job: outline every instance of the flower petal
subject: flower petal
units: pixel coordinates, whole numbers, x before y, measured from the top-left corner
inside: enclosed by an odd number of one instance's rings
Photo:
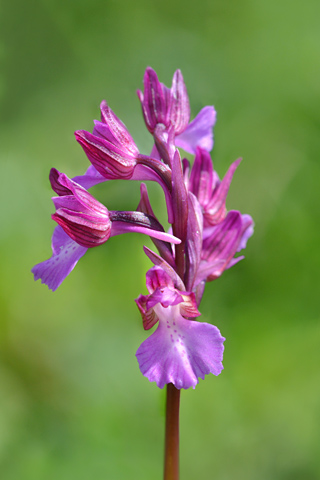
[[[148,310],[147,307],[147,303],[149,296],[140,295],[135,301],[141,314],[143,322],[143,326],[145,330],[147,330],[153,327],[157,322],[159,320],[153,308],[152,308]]]
[[[251,216],[247,214],[243,214],[241,215],[242,223],[242,236],[237,250],[238,252],[246,248],[246,245],[249,238],[253,235],[254,231],[254,224],[253,220]]]
[[[172,288],[164,287],[162,288],[157,288],[149,297],[146,304],[148,309],[153,308],[156,304],[161,303],[165,307],[172,305],[176,305],[183,302],[183,297],[179,291]]]
[[[150,67],[148,67],[145,72],[144,77],[144,93],[138,90],[137,94],[141,103],[144,119],[149,132],[153,133],[155,126],[159,123],[167,124],[167,114],[168,108],[167,104],[168,96],[166,91],[166,87],[159,82],[156,72]]]
[[[213,325],[184,319],[179,312],[179,305],[165,308],[159,304],[154,308],[159,319],[159,324],[157,330],[141,344],[136,355],[141,373],[151,381],[155,381],[159,388],[163,388],[165,384],[173,383],[177,389],[195,387],[199,378],[204,379],[205,375],[211,373],[218,375],[222,370],[223,345],[224,339],[217,328]]]
[[[169,276],[173,282],[174,286],[179,290],[181,291],[185,291],[185,286],[182,280],[171,265],[168,264],[164,259],[154,252],[147,247],[145,245],[143,248],[145,253],[154,265],[160,266],[162,270],[164,270]]]
[[[130,179],[132,176],[134,168],[136,164],[136,157],[131,152],[126,150],[126,146],[117,146],[102,137],[94,135],[84,130],[80,130],[75,132],[76,139],[80,144],[84,150],[89,160],[99,172],[103,176],[107,179]]]
[[[204,209],[209,201],[217,181],[219,181],[216,172],[214,172],[212,160],[209,152],[204,149],[197,147],[194,162],[191,171],[189,183],[189,189],[197,198],[200,204]]]
[[[242,216],[239,211],[230,211],[224,220],[214,227],[207,228],[212,232],[203,241],[201,261],[198,270],[195,285],[199,284],[202,280],[211,281],[217,278],[222,274],[224,270],[236,263],[237,262],[232,262],[234,256],[239,249],[239,245],[243,235],[243,231]]]
[[[209,202],[205,205],[204,212],[204,216],[205,222],[209,225],[215,225],[222,221],[226,215],[226,200],[227,196],[234,173],[236,169],[241,161],[241,157],[232,163],[222,181],[218,183],[214,189],[211,197]]]
[[[59,172],[55,169],[51,169],[49,178],[53,189],[61,196],[52,198],[57,212],[51,216],[76,243],[86,248],[100,245],[108,240],[110,235],[111,225],[108,209],[94,198],[89,192],[78,184],[69,179],[65,174]]]
[[[183,78],[181,71],[177,70],[174,74],[170,94],[171,99],[169,117],[172,124],[177,135],[183,132],[186,128],[189,122],[190,116],[190,111],[189,100],[186,87]]]
[[[100,183],[105,182],[108,180],[100,174],[95,168],[93,165],[90,165],[84,175],[73,177],[72,180],[80,185],[87,190],[93,186],[94,186]]]
[[[134,141],[126,127],[123,123],[115,114],[108,105],[104,99],[100,104],[101,114],[101,122],[95,121],[95,128],[93,132],[95,135],[99,135],[125,150],[132,153],[132,155],[137,155],[139,152],[137,147]]]
[[[52,239],[52,248],[53,254],[51,258],[34,266],[31,271],[34,275],[35,280],[41,279],[41,283],[46,284],[51,291],[55,291],[74,268],[78,261],[86,252],[87,248],[80,246],[67,235],[60,226],[55,228]]]
[[[183,132],[175,138],[176,146],[182,148],[189,153],[195,154],[197,145],[208,151],[211,151],[213,147],[213,132],[212,130],[216,120],[216,112],[213,106],[205,106]]]

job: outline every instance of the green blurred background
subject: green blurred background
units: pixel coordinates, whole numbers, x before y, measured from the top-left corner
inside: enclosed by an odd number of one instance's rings
[[[227,205],[253,215],[257,230],[249,242],[245,260],[207,287],[202,306],[203,320],[216,324],[227,339],[223,372],[219,377],[209,376],[193,390],[181,392],[181,479],[230,480],[314,480],[320,478],[320,413],[318,273],[320,266],[319,252],[320,126],[319,1],[253,0],[174,1],[30,0],[1,1],[0,79],[1,212],[0,429],[0,477],[4,480],[161,479],[165,395],[140,374],[134,352],[146,336],[133,298],[145,292],[145,272],[151,265],[141,249],[150,240],[137,235],[114,237],[104,246],[88,252],[55,294],[33,279],[30,268],[51,255],[50,240],[54,225],[48,174],[52,165],[71,176],[83,173],[89,164],[73,135],[74,129],[92,129],[92,120],[99,117],[99,103],[104,97],[130,130],[142,153],[149,153],[152,141],[145,128],[135,90],[141,87],[145,67],[151,65],[165,84],[170,85],[174,69],[181,68],[187,85],[194,117],[204,105],[214,104],[218,112],[213,160],[220,177],[238,156],[245,158],[235,175]],[[111,209],[135,209],[139,199],[139,188],[136,182],[112,182],[95,187],[95,194]],[[156,213],[164,219],[162,193],[156,184],[149,187]]]

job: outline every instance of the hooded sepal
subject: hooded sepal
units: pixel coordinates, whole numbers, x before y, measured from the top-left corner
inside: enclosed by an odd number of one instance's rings
[[[158,266],[154,266],[146,273],[146,283],[149,295],[141,295],[135,300],[142,316],[144,328],[147,329],[151,328],[159,319],[154,306],[160,304],[165,308],[179,304],[181,315],[191,318],[196,317],[200,315],[195,300],[195,295],[191,292],[181,291],[176,288],[176,282],[179,283],[173,273],[169,272]],[[184,285],[181,281],[180,285]]]
[[[94,198],[89,192],[78,184],[71,180],[64,174],[59,172],[55,169],[51,169],[49,177],[52,187],[59,197],[53,197],[53,201],[56,208],[56,213],[51,216],[75,242],[80,245],[87,248],[98,246],[104,243],[109,239],[111,231],[111,222],[108,209]]]
[[[176,135],[182,133],[186,128],[189,122],[190,116],[190,109],[188,95],[181,71],[177,70],[174,74],[171,89],[167,87],[159,81],[156,73],[152,68],[148,67],[145,72],[144,79],[144,92],[138,91],[137,93],[142,106],[142,110],[146,125],[150,133],[154,134],[156,127],[161,124],[167,129],[172,126]]]
[[[170,104],[169,119],[172,126],[174,127],[175,135],[178,135],[183,132],[187,128],[190,118],[190,109],[189,100],[186,87],[183,78],[181,71],[177,70],[174,74],[171,87],[170,94]]]
[[[137,93],[140,101],[145,122],[150,133],[153,133],[157,124],[164,124],[166,127],[168,123],[168,109],[170,93],[168,88],[159,82],[157,74],[152,68],[148,67],[145,72],[144,77],[144,90],[143,94],[139,89]]]

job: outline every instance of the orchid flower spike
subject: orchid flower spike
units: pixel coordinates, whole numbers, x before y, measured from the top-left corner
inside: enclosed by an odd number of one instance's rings
[[[51,169],[49,179],[56,196],[52,199],[56,210],[52,217],[57,224],[52,237],[52,257],[34,266],[32,270],[35,280],[39,279],[54,291],[58,288],[87,250],[107,243],[110,237],[131,232],[141,233],[150,237],[157,249],[157,253],[144,246],[144,250],[153,265],[146,275],[147,295],[140,295],[136,300],[145,330],[156,329],[138,348],[136,355],[141,373],[160,388],[171,383],[178,389],[193,387],[210,372],[217,376],[222,371],[223,339],[218,328],[208,323],[198,321],[200,304],[206,283],[216,279],[244,257],[240,254],[253,232],[253,221],[250,215],[227,209],[227,197],[231,182],[240,160],[233,161],[222,181],[214,169],[209,152],[213,146],[213,129],[216,119],[214,106],[205,106],[190,123],[190,103],[181,70],[174,72],[171,89],[160,82],[155,71],[148,66],[144,76],[144,90],[138,93],[147,130],[152,134],[154,142],[151,154],[146,156],[140,152],[128,130],[104,100],[100,105],[101,119],[94,121],[93,133],[82,130],[75,131],[76,139],[82,147],[90,163],[85,174],[71,178],[55,169]],[[158,182],[165,195],[169,228],[165,229],[154,212],[145,183],[140,186],[141,196],[136,211],[109,210],[87,190],[96,185],[118,179]],[[181,157],[179,147],[195,156],[193,164]]]

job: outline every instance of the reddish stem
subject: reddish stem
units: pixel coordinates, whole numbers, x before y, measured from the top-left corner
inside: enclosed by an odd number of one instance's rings
[[[165,444],[164,475],[164,480],[179,480],[179,417],[180,395],[180,391],[171,383],[167,385],[166,419]]]

